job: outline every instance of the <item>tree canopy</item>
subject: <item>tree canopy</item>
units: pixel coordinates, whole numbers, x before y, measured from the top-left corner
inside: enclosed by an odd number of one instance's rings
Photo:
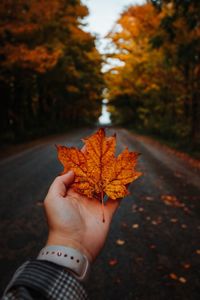
[[[128,124],[135,128],[167,137],[182,140],[195,146],[200,144],[200,75],[200,2],[195,0],[185,1],[172,0],[160,1],[155,0],[142,5],[132,6],[122,13],[114,28],[108,35],[112,42],[112,46],[107,57],[117,59],[122,62],[109,70],[105,76],[108,86],[108,98],[114,107],[113,112],[113,118],[117,123]]]
[[[68,124],[81,124],[95,121],[99,116],[101,108],[101,93],[103,85],[101,70],[101,57],[95,46],[95,38],[89,33],[84,30],[84,19],[88,14],[88,9],[78,0],[34,0],[26,1],[2,0],[0,4],[0,35],[1,39],[0,58],[1,121],[1,135],[10,135],[17,140],[27,135],[31,136],[38,132],[43,133],[56,130]]]

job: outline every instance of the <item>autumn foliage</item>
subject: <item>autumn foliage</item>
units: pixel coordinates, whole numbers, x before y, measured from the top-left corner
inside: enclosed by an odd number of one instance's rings
[[[114,200],[125,197],[128,194],[127,185],[138,178],[142,174],[135,170],[138,154],[135,152],[129,152],[127,148],[115,158],[116,136],[106,137],[105,131],[102,127],[93,135],[87,138],[83,139],[85,145],[82,150],[73,147],[57,146],[58,154],[58,158],[64,167],[63,173],[73,170],[75,174],[75,181],[71,187],[79,193],[85,195],[90,198],[96,198],[103,201],[104,195],[107,195],[110,199]]]
[[[0,136],[18,141],[23,138],[59,131],[75,124],[78,125],[96,121],[101,112],[101,93],[103,86],[103,81],[101,71],[101,57],[95,46],[95,37],[84,30],[84,19],[88,14],[88,8],[78,0],[73,1],[65,0],[32,0],[28,1],[2,0],[0,4],[0,36],[1,40],[0,55],[0,83],[1,103],[0,118],[1,122],[0,131]]]
[[[200,17],[200,2],[195,0],[187,1],[166,0],[161,1],[153,0],[141,5],[133,5],[126,9],[121,15],[112,31],[108,35],[111,45],[107,55],[108,61],[118,61],[113,65],[111,65],[105,76],[108,86],[107,96],[110,100],[112,116],[114,122],[128,125],[133,127],[140,131],[158,135],[189,146],[198,147],[200,140],[200,103],[199,99],[200,95],[200,60],[199,56],[200,50],[200,31],[199,27]]]

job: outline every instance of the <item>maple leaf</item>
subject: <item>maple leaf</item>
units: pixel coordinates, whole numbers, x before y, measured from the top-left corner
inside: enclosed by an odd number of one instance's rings
[[[128,194],[127,185],[138,178],[142,173],[135,171],[136,160],[139,154],[135,152],[130,152],[126,149],[117,157],[115,157],[116,140],[116,136],[106,137],[105,135],[105,131],[102,127],[94,134],[87,138],[83,139],[85,146],[83,151],[74,147],[57,146],[58,154],[58,158],[64,167],[63,174],[73,169],[75,176],[75,180],[71,187],[79,193],[91,198],[96,198],[101,200],[103,208],[103,201],[105,194],[111,199],[114,200],[122,198]]]

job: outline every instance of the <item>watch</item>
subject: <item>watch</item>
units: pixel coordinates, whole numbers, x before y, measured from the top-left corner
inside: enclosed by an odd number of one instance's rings
[[[37,258],[38,260],[42,260],[49,261],[64,267],[65,268],[71,273],[80,281],[84,281],[87,279],[89,272],[90,268],[90,264],[88,258],[83,254],[74,248],[61,246],[57,245],[52,245],[54,246],[47,246],[42,249],[39,253],[38,257]]]

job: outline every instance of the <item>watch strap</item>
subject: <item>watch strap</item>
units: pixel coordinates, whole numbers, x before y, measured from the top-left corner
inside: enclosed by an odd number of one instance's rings
[[[57,245],[52,245],[54,246],[47,246],[42,249],[39,254],[37,258],[37,259],[42,260],[44,260],[52,262],[64,267],[65,268],[71,272],[72,272],[75,277],[80,281],[84,281],[87,279],[90,267],[90,265],[87,257],[79,251],[75,249],[70,247],[66,247]]]

